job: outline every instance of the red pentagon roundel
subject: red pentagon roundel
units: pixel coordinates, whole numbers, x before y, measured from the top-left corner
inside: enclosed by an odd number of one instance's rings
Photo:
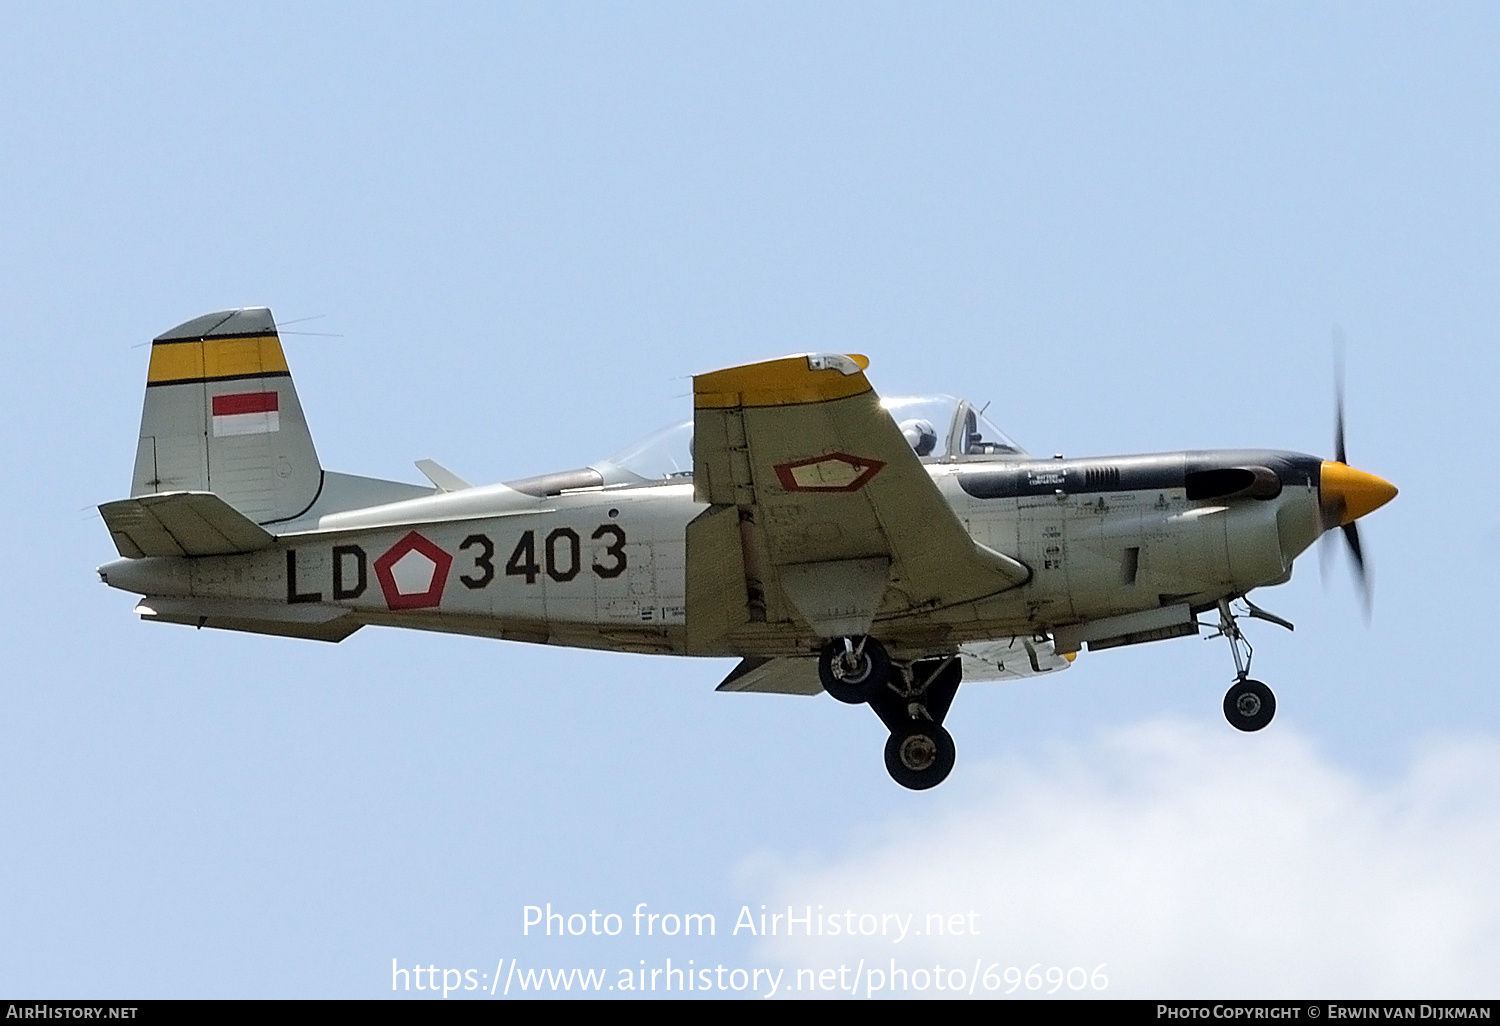
[[[392,610],[436,607],[440,603],[452,561],[449,554],[416,531],[411,531],[373,562],[373,567],[388,606]]]
[[[825,454],[775,465],[774,469],[784,489],[790,492],[853,492],[859,490],[883,468],[885,462],[870,458],[854,456],[839,450]]]

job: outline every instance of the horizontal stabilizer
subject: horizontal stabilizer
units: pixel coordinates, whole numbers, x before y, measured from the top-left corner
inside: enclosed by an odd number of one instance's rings
[[[744,658],[715,690],[727,692],[751,692],[808,695],[815,695],[824,691],[818,676],[817,660],[810,658]]]
[[[199,556],[222,555],[255,551],[273,545],[274,537],[212,492],[177,492],[141,496],[102,504],[99,509],[121,555],[131,559],[152,556]]]

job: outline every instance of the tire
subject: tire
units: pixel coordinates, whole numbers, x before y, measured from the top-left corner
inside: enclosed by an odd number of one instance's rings
[[[899,731],[893,732],[886,743],[885,760],[888,772],[899,785],[912,790],[923,790],[936,786],[946,779],[955,764],[956,751],[951,735],[941,725],[925,720],[913,720]]]
[[[1270,723],[1275,714],[1276,704],[1272,690],[1259,681],[1245,679],[1235,683],[1226,694],[1223,705],[1224,715],[1230,724],[1241,731],[1251,732],[1260,730]]]
[[[836,639],[825,646],[820,656],[818,665],[820,681],[825,691],[836,700],[849,704],[865,704],[888,682],[890,670],[889,658],[883,646],[875,638],[852,639],[860,654],[858,664],[853,667],[846,666],[846,650],[842,639]]]

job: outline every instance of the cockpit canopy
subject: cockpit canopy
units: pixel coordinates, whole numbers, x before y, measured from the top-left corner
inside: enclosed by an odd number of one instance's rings
[[[983,408],[949,395],[925,395],[882,398],[881,404],[896,423],[917,455],[925,462],[993,460],[1026,455],[1020,447],[984,416]],[[693,421],[689,419],[656,431],[592,466],[608,484],[683,482],[691,481],[693,465],[692,449]]]
[[[607,484],[628,482],[691,481],[693,469],[692,444],[694,421],[688,420],[657,430],[605,459],[591,466],[603,474]]]
[[[948,395],[882,398],[881,405],[890,414],[920,457],[951,460],[1025,455],[1020,447],[984,416],[983,408]]]

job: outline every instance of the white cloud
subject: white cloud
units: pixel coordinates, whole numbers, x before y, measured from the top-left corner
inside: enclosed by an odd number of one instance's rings
[[[972,973],[974,965],[1087,967],[1108,963],[1109,997],[1413,997],[1494,995],[1500,964],[1500,747],[1489,741],[1453,741],[1431,746],[1400,779],[1384,784],[1367,782],[1326,760],[1308,739],[1284,728],[1249,736],[1166,721],[1124,729],[1086,748],[1072,748],[1043,761],[959,768],[983,784],[953,806],[896,823],[861,853],[809,866],[760,857],[745,866],[771,907],[818,905],[831,912],[914,913],[913,930],[921,930],[924,914],[979,910],[979,937],[837,938],[764,938],[760,953],[794,969],[848,964],[930,966],[939,961]]]

